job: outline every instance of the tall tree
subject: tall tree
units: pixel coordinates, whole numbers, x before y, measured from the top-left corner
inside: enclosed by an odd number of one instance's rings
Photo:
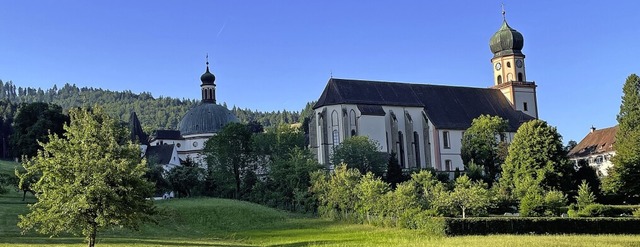
[[[496,116],[482,115],[477,118],[473,119],[471,127],[464,132],[461,149],[461,156],[465,165],[465,169],[468,169],[469,164],[473,163],[483,167],[487,180],[491,185],[501,171],[501,165],[504,161],[499,154],[500,150],[500,142],[504,142],[500,138],[506,130],[508,121]]]
[[[379,144],[365,136],[354,136],[345,140],[340,144],[334,148],[331,160],[334,165],[343,163],[347,165],[348,168],[354,168],[359,170],[361,174],[366,174],[367,172],[371,172],[378,177],[383,175],[386,162],[382,153],[378,151]]]
[[[622,101],[617,119],[619,124],[619,129],[616,134],[616,142],[613,144],[617,154],[612,158],[613,166],[609,171],[609,175],[605,180],[603,185],[604,189],[608,192],[622,195],[626,197],[638,197],[640,194],[640,91],[640,77],[635,74],[631,74],[627,79],[623,87],[623,92]]]
[[[237,200],[241,195],[242,176],[247,172],[247,168],[251,160],[251,141],[252,133],[247,125],[238,123],[229,123],[221,131],[206,142],[204,151],[207,156],[207,161],[209,168],[211,174],[218,177],[223,176],[232,177],[234,182],[234,196]]]
[[[56,235],[62,232],[81,233],[85,236],[90,247],[94,246],[98,231],[108,227],[118,226],[137,229],[143,221],[150,220],[155,211],[152,201],[145,199],[152,195],[153,185],[143,178],[146,171],[145,161],[141,158],[139,146],[127,141],[127,131],[119,125],[118,121],[108,116],[101,108],[96,106],[93,110],[77,109],[70,112],[71,122],[63,128],[67,131],[62,138],[52,134],[48,143],[42,143],[43,149],[33,158],[22,163],[27,173],[20,174],[21,183],[32,174],[38,174],[42,176],[32,187],[36,192],[37,202],[29,206],[31,212],[20,216],[19,226],[25,230],[34,229],[42,233]]]
[[[49,137],[49,133],[54,134],[59,137],[64,132],[63,127],[65,123],[69,121],[68,116],[64,115],[60,106],[52,104],[38,102],[36,103],[24,104],[20,107],[13,124],[14,128],[14,132],[10,138],[10,142],[12,146],[13,156],[18,157],[24,156],[33,157],[41,147],[38,142],[47,142]]]
[[[555,127],[549,126],[546,122],[539,120],[532,120],[522,125],[515,134],[514,139],[510,146],[508,155],[502,168],[503,170],[500,182],[505,184],[506,186],[514,191],[517,198],[522,198],[527,192],[530,183],[523,183],[530,180],[534,183],[540,185],[545,190],[558,189],[566,191],[572,187],[571,182],[571,176],[574,168],[567,158],[562,143],[562,138]]]

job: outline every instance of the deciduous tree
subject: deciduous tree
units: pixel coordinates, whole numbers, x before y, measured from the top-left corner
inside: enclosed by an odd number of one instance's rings
[[[152,201],[145,199],[152,195],[153,185],[143,178],[146,171],[145,161],[141,157],[139,147],[131,142],[123,142],[128,139],[126,130],[120,127],[117,121],[105,114],[99,106],[92,110],[78,109],[70,111],[71,121],[65,128],[64,138],[49,134],[49,142],[40,144],[44,147],[35,157],[22,163],[27,172],[20,175],[22,182],[33,174],[39,174],[43,176],[31,186],[36,192],[37,202],[29,206],[30,212],[21,216],[18,226],[25,230],[35,229],[39,232],[54,235],[64,232],[81,233],[87,238],[90,247],[95,245],[97,233],[107,227],[120,226],[135,229],[144,221],[148,220],[155,211]]]
[[[472,121],[472,125],[465,131],[462,139],[461,154],[466,169],[471,162],[484,168],[485,176],[491,184],[501,171],[501,165],[504,161],[499,154],[500,150],[501,137],[507,128],[508,121],[496,116],[482,115]]]
[[[499,182],[503,183],[514,192],[517,198],[521,198],[526,194],[530,184],[523,182],[530,179],[536,184],[541,185],[543,190],[547,190],[558,189],[562,191],[567,191],[572,187],[571,180],[571,176],[574,171],[573,167],[567,158],[562,144],[562,140],[555,127],[549,126],[546,122],[539,120],[532,120],[522,125],[515,134],[514,139],[509,148],[509,153],[502,168],[503,168],[502,176]]]
[[[358,170],[363,174],[370,172],[377,176],[382,176],[384,172],[384,168],[386,161],[383,156],[378,150],[379,144],[365,136],[354,136],[345,140],[339,145],[334,148],[331,160],[333,164],[339,164],[343,163],[347,165],[348,168],[353,168]]]

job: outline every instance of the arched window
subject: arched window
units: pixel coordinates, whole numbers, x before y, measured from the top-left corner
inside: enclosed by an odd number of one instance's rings
[[[355,136],[357,133],[357,123],[356,112],[352,109],[349,114],[349,120],[351,132],[351,136]]]
[[[497,80],[497,84],[502,84],[502,76],[500,75],[498,75]]]
[[[522,82],[523,80],[524,82],[523,78],[523,74],[522,73],[518,73],[518,81]]]
[[[332,139],[333,145],[334,147],[339,145],[339,135],[338,130],[334,129],[332,133]]]
[[[513,81],[513,75],[510,73],[508,73],[507,76],[507,81],[506,79],[507,82],[512,81]]]
[[[445,171],[451,171],[452,169],[452,161],[447,159],[446,161],[445,159]]]
[[[338,120],[339,122],[338,117],[339,117],[337,111],[333,110],[331,120],[332,126],[338,126]]]

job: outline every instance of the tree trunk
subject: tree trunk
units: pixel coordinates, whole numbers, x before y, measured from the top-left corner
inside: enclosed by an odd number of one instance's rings
[[[26,197],[26,195],[27,191],[25,190],[23,190],[23,196],[22,201],[25,201]]]
[[[96,226],[91,226],[91,232],[89,236],[89,242],[88,246],[90,247],[94,247],[95,245],[96,235],[97,231]]]
[[[462,215],[463,219],[466,218],[466,214],[465,209],[467,209],[463,207],[462,210]]]

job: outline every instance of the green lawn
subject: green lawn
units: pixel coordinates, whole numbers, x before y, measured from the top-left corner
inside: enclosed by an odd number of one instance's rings
[[[112,230],[99,233],[97,246],[290,246],[489,246],[493,247],[506,246],[512,247],[523,246],[640,246],[640,235],[554,235],[532,236],[497,235],[491,236],[442,237],[428,236],[418,231],[334,222],[281,211],[250,203],[223,199],[198,198],[161,201],[156,204],[164,211],[157,225],[151,224],[145,225],[138,233],[125,230]],[[81,237],[66,236],[51,238],[30,232],[23,236],[16,226],[18,214],[23,214],[27,212],[26,204],[35,200],[29,195],[26,202],[22,202],[20,193],[13,191],[7,195],[0,195],[0,246],[85,246]]]

